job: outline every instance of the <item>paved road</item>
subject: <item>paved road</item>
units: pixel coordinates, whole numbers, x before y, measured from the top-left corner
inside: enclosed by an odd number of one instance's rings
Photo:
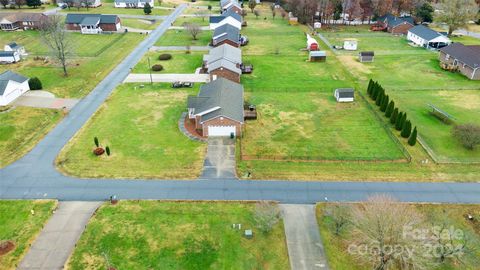
[[[187,48],[187,46],[153,46],[149,49],[152,51],[185,51],[188,49],[191,51],[208,51],[213,47],[207,46],[190,46],[190,48]]]
[[[205,158],[203,170],[200,179],[236,179],[235,151],[235,141],[229,138],[225,137],[212,137],[208,139],[207,153]]]
[[[150,74],[134,74],[134,73],[127,76],[124,81],[126,83],[138,82],[139,83],[150,83],[151,81],[156,82],[174,82],[178,81],[187,82],[197,82],[202,83],[209,82],[210,78],[209,74],[152,74],[150,79]]]
[[[65,264],[79,239],[92,215],[102,202],[60,202],[58,208],[47,223],[38,236],[19,265],[18,270],[55,270],[63,269]]]
[[[474,203],[480,203],[480,183],[468,183],[364,182],[312,182],[272,180],[266,181],[232,181],[228,179],[213,179],[198,181],[179,180],[165,181],[138,180],[90,179],[82,180],[65,176],[56,171],[53,164],[57,154],[70,139],[85,123],[110,94],[127,76],[133,67],[156,41],[168,28],[177,16],[185,9],[186,5],[181,5],[102,81],[95,88],[89,95],[79,102],[61,122],[31,151],[21,159],[0,171],[0,199],[25,199],[48,198],[63,200],[95,201],[108,199],[110,195],[115,194],[121,199],[186,199],[221,200],[276,200],[286,203],[295,203],[308,204],[323,200],[326,196],[332,201],[360,201],[374,193],[388,193],[403,201],[414,202]]]
[[[284,221],[285,231],[288,251],[291,268],[293,270],[315,270],[313,269],[325,270],[329,269],[326,256],[320,235],[315,210],[315,205],[283,204],[279,207],[281,207]]]

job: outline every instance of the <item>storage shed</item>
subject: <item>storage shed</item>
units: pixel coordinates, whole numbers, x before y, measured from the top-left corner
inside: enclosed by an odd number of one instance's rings
[[[358,41],[357,40],[353,40],[349,39],[344,41],[344,45],[343,46],[344,50],[353,51],[357,50],[358,45]]]
[[[364,62],[373,62],[374,60],[374,52],[372,51],[364,51],[359,53],[359,61],[363,63]]]
[[[312,51],[316,51],[320,48],[319,47],[317,40],[312,37],[308,34],[306,35],[307,37],[307,50]]]
[[[325,62],[326,60],[326,52],[324,51],[310,51],[309,54],[309,61],[312,62]]]
[[[337,102],[353,102],[354,100],[354,89],[350,88],[338,88],[340,89],[336,89],[334,93],[334,97],[335,97]]]

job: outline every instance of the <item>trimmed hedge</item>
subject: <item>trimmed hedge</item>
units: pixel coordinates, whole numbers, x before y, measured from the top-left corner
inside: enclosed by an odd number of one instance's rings
[[[170,54],[161,54],[158,59],[161,60],[168,60],[172,59],[172,55]]]
[[[162,71],[163,70],[163,66],[158,64],[154,65],[152,67],[153,72],[154,71]]]
[[[30,90],[39,90],[43,89],[42,83],[38,77],[33,77],[28,80]]]

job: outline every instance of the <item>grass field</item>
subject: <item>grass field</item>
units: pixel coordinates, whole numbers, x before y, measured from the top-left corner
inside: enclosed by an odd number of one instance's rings
[[[209,18],[207,17],[195,17],[179,16],[175,21],[173,25],[176,26],[183,26],[185,22],[186,23],[192,23],[196,24],[200,26],[209,26]],[[193,13],[197,12],[195,9],[191,12]],[[191,9],[187,9],[188,12]]]
[[[88,8],[90,9],[82,8],[78,9],[73,7],[69,9],[62,9],[61,12],[68,13],[82,13],[105,14],[115,14],[138,15],[145,15],[143,8],[114,8],[114,0],[102,0],[102,6],[95,8]],[[171,10],[154,8],[153,7],[151,15],[154,16],[165,16],[170,14]]]
[[[469,245],[480,245],[480,227],[478,224],[478,219],[480,216],[480,207],[473,205],[426,205],[414,205],[417,211],[426,218],[425,225],[429,228],[434,224],[439,224],[443,221],[446,221],[456,229],[460,229],[471,237],[468,238]],[[363,270],[372,269],[367,266],[359,263],[356,258],[347,252],[349,232],[349,226],[338,236],[334,234],[334,226],[330,217],[323,216],[326,206],[324,203],[317,205],[317,218],[320,228],[320,232],[327,256],[331,269],[342,270]],[[445,264],[436,266],[431,270],[476,270],[478,265],[466,265],[447,259]],[[465,214],[472,214],[476,217],[477,221],[473,223],[465,219]],[[476,249],[474,256],[478,257],[480,254]]]
[[[289,265],[284,233],[282,223],[276,225],[271,233],[265,235],[259,232],[253,227],[253,214],[254,204],[242,203],[225,203],[207,202],[199,203],[143,201],[122,201],[117,206],[107,205],[102,206],[88,225],[78,244],[68,264],[69,269],[107,269],[106,257],[111,265],[117,269],[288,269]],[[232,229],[232,223],[242,224],[242,229],[254,229],[254,238],[249,240],[242,236],[242,231]]]
[[[41,109],[22,107],[18,107],[6,112],[0,113],[0,168],[5,166],[18,159],[33,148],[38,141],[54,126],[62,119],[63,115],[61,111],[50,109]]]
[[[361,100],[350,104],[338,104],[330,93],[320,92],[275,93],[255,92],[247,98],[249,102],[257,105],[257,110],[261,113],[259,120],[248,123],[242,142],[244,155],[264,157],[273,156],[277,158],[308,159],[361,160],[391,160],[404,158],[401,152],[383,130],[380,124],[365,107]],[[299,100],[293,103],[292,100]]]
[[[187,45],[194,46],[206,46],[210,43],[212,32],[210,31],[203,31],[197,36],[197,40],[193,40],[192,35],[185,30],[167,30],[163,36],[156,42],[155,46],[189,46]]]
[[[124,27],[129,27],[138,29],[149,30],[153,30],[157,27],[158,27],[161,22],[162,21],[154,20],[132,19],[133,18],[125,18],[121,20],[123,28]]]
[[[132,71],[134,73],[149,73],[148,57],[150,58],[150,62],[152,66],[156,64],[162,65],[164,69],[159,72],[152,71],[153,74],[158,73],[195,73],[196,68],[201,67],[202,63],[203,54],[208,52],[198,52],[194,51],[189,54],[184,53],[186,52],[170,51],[160,51],[158,52],[150,52],[145,55],[140,62],[136,65]],[[168,53],[172,55],[172,60],[158,60],[159,55],[163,54]]]
[[[22,201],[18,200],[14,201],[8,201],[0,201],[0,241],[13,241],[15,245],[15,249],[4,255],[0,256],[0,269],[6,270],[9,269],[15,269],[17,264],[20,262],[30,244],[31,244],[50,216],[52,211],[56,207],[56,202],[52,201]],[[32,209],[34,211],[34,215],[30,214]]]
[[[63,171],[69,174],[82,177],[147,178],[195,178],[200,174],[205,148],[203,144],[191,141],[179,131],[177,123],[181,114],[185,109],[187,95],[194,94],[196,90],[178,90],[172,89],[166,84],[160,84],[148,85],[144,88],[139,88],[138,84],[124,84],[117,89],[107,101],[61,152],[57,160],[58,167]],[[92,151],[94,147],[93,139],[96,135],[99,139],[102,145],[111,147],[112,155],[97,157],[93,155]]]

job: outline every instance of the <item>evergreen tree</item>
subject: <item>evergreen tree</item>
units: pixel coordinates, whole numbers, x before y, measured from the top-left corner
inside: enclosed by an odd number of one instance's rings
[[[36,8],[42,5],[42,4],[41,0],[26,0],[26,2],[27,6],[31,7]]]
[[[94,142],[97,148],[98,146],[99,148],[99,141],[97,137],[94,137]]]
[[[396,124],[396,122],[398,115],[398,108],[394,108],[394,109],[390,118],[390,123],[394,125]]]
[[[384,93],[380,91],[377,97],[375,104],[378,106],[380,106],[382,104],[384,97]]]
[[[374,82],[372,91],[372,99],[375,100],[377,99],[379,92],[380,87],[378,83],[379,82]]]
[[[387,94],[384,98],[380,108],[381,111],[384,112],[386,111],[389,101],[389,97]]]
[[[385,116],[388,118],[390,118],[393,112],[394,108],[395,105],[393,100],[391,100],[387,107],[386,111],[385,112]]]
[[[410,120],[406,120],[403,125],[402,131],[401,132],[401,136],[404,138],[409,138],[409,137],[411,134],[411,124]]]
[[[107,155],[110,156],[110,150],[109,146],[106,146],[105,150],[106,150]]]
[[[399,112],[395,122],[395,129],[399,131],[402,129],[402,121],[404,113],[403,112]]]
[[[367,93],[370,97],[372,96],[372,92],[373,80],[371,79],[370,78],[367,89]]]
[[[150,4],[148,3],[147,2],[144,6],[143,10],[146,15],[150,15],[152,12],[152,8]]]
[[[416,144],[417,138],[417,131],[416,127],[415,127],[408,140],[408,144],[411,146],[414,146]]]

